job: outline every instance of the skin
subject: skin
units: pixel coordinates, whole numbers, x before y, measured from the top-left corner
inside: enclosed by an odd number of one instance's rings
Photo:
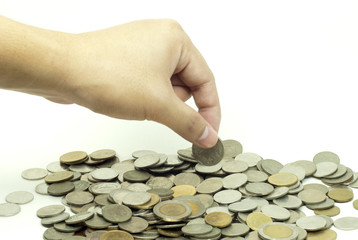
[[[58,103],[68,104],[73,103],[86,107],[97,113],[103,114],[116,118],[132,120],[150,120],[166,125],[187,140],[202,147],[211,147],[216,144],[218,138],[217,133],[219,128],[221,117],[219,100],[214,77],[206,62],[179,24],[175,21],[168,19],[136,21],[97,31],[78,34],[72,34],[41,29],[15,22],[0,16],[0,88],[41,96]],[[185,103],[192,95],[199,110],[197,112]]]

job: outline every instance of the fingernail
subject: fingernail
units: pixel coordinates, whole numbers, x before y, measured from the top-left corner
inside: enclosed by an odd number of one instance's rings
[[[214,146],[217,143],[218,139],[218,135],[216,131],[210,126],[206,126],[203,133],[196,143],[200,146],[205,148],[209,148]]]

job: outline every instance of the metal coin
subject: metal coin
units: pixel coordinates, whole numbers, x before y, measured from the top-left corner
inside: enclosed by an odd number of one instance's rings
[[[12,203],[3,203],[1,204],[0,205],[0,216],[2,217],[6,217],[13,216],[19,213],[21,210],[20,206],[16,204]]]
[[[256,195],[263,196],[267,195],[273,192],[274,191],[274,187],[270,184],[262,182],[254,182],[252,183],[248,183],[245,187],[245,188],[247,191]]]
[[[299,198],[306,204],[316,204],[321,203],[326,200],[326,195],[322,192],[318,190],[312,189],[307,189],[302,191],[298,194],[298,198]]]
[[[30,180],[37,180],[45,178],[48,174],[47,170],[40,168],[30,168],[32,169],[28,169],[24,171],[23,171],[21,176],[25,179]]]
[[[188,173],[184,172],[176,175],[173,181],[175,185],[191,185],[195,187],[199,185],[202,181],[202,178],[198,175],[194,173]]]
[[[358,199],[353,202],[353,206],[357,211],[358,209]]]
[[[352,190],[351,189],[337,188],[335,189],[333,189],[328,192],[328,196],[336,202],[342,203],[351,201],[353,199],[354,195]]]
[[[283,197],[283,196],[287,195],[288,191],[289,193],[289,188],[287,187],[277,187],[275,188],[274,188],[273,192],[268,195],[267,195],[263,197],[267,200],[271,200]]]
[[[214,147],[208,148],[202,148],[193,144],[192,149],[193,155],[197,161],[204,165],[211,166],[216,164],[220,162],[224,156],[224,148],[223,144],[219,138],[217,142]]]
[[[190,206],[189,206],[183,202],[179,201],[170,200],[162,202],[161,202],[156,205],[153,209],[154,214],[160,218],[167,222],[178,222],[183,220],[190,216],[192,210],[191,210]]]
[[[61,172],[56,172],[46,176],[45,178],[45,182],[48,183],[54,183],[63,182],[72,179],[74,175],[74,173],[70,171],[59,171]]]
[[[49,185],[48,184],[44,182],[45,183],[41,183],[39,184],[35,187],[35,191],[39,194],[44,195],[48,195],[48,191],[47,190]]]
[[[111,168],[115,169],[118,173],[118,179],[121,183],[122,182],[124,181],[123,176],[124,173],[131,170],[135,170],[134,164],[134,160],[131,159],[129,160],[122,161],[111,166]]]
[[[53,225],[54,229],[60,232],[69,233],[73,233],[79,231],[83,228],[83,225],[67,225],[66,223],[62,222],[61,223],[57,223]]]
[[[54,227],[50,227],[52,228],[49,228],[44,232],[43,237],[46,240],[59,240],[66,239],[74,234],[73,232],[69,233],[60,232],[54,229]]]
[[[259,212],[253,212],[248,215],[246,221],[247,225],[253,230],[256,231],[264,224],[273,222],[272,221],[272,219],[270,217],[263,213]]]
[[[112,158],[116,156],[116,152],[114,150],[110,149],[101,149],[103,150],[98,150],[94,152],[93,151],[90,155],[91,159],[96,160],[94,161],[99,160],[104,160]]]
[[[324,229],[324,228],[326,224],[326,220],[323,218],[319,216],[305,216],[307,217],[303,217],[297,220],[296,225],[306,230],[307,231],[316,231]]]
[[[237,202],[233,203],[228,206],[229,210],[233,212],[248,212],[252,211],[258,207],[258,204],[254,201],[243,201],[241,202]]]
[[[316,164],[323,162],[331,162],[337,164],[341,163],[340,162],[340,159],[337,154],[336,154],[332,152],[327,151],[323,151],[316,154],[313,159],[313,162]]]
[[[235,160],[242,161],[246,162],[250,168],[256,166],[259,161],[262,160],[262,157],[254,153],[248,152],[243,152],[245,153],[238,154],[235,158]]]
[[[214,203],[213,197],[211,195],[207,194],[196,194],[198,195],[195,195],[200,201],[204,206],[206,210],[208,208]]]
[[[291,173],[279,173],[271,175],[268,179],[268,182],[273,185],[281,187],[286,187],[291,186],[297,183],[298,181],[298,180],[297,176]]]
[[[223,190],[218,192],[213,196],[213,199],[220,204],[228,204],[239,201],[241,199],[242,195],[239,191],[235,190]]]
[[[5,198],[8,203],[23,204],[29,203],[30,202],[34,199],[34,195],[32,193],[24,191],[15,191],[17,192],[13,192],[7,195],[6,198]]]
[[[102,208],[103,218],[112,223],[116,223],[128,221],[132,216],[132,212],[131,209],[123,205],[115,204],[111,204],[113,205],[107,205]]]
[[[334,221],[334,225],[337,229],[344,230],[353,230],[358,229],[358,218],[356,217],[341,217],[343,218],[339,218]]]
[[[132,170],[125,172],[123,175],[124,180],[131,182],[146,182],[151,176],[150,174],[144,171],[135,170]]]
[[[135,206],[144,204],[150,201],[151,197],[151,194],[147,192],[131,192],[127,194],[126,194],[123,199],[123,204],[131,206]]]
[[[223,228],[221,232],[223,236],[230,237],[235,237],[242,236],[246,234],[250,231],[250,229],[246,224],[240,223],[232,223],[231,225],[225,228]]]
[[[256,170],[249,170],[244,173],[246,174],[248,178],[248,182],[264,182],[268,179],[268,175],[266,173]]]
[[[61,183],[57,183],[51,184],[48,188],[48,193],[53,196],[60,196],[65,195],[70,192],[74,190],[75,188],[74,184],[71,182],[59,182]]]
[[[184,195],[195,195],[196,193],[196,188],[194,186],[190,185],[178,185],[173,187],[170,189],[174,191],[173,196],[174,197],[176,197]]]
[[[326,197],[325,201],[321,202],[323,203],[311,204],[306,204],[306,207],[312,210],[321,210],[330,208],[334,206],[335,202],[331,199],[327,197]]]
[[[314,210],[314,213],[317,215],[323,215],[331,217],[339,215],[340,211],[340,208],[336,206],[331,207],[333,208],[318,210]]]
[[[122,183],[122,187],[128,190],[135,192],[146,192],[146,191],[151,189],[151,187],[143,183],[129,183],[128,185],[124,185],[124,183]]]
[[[132,208],[141,209],[150,209],[154,207],[160,200],[160,199],[159,195],[154,193],[150,193],[151,197],[150,201],[144,204],[140,205],[132,206]]]
[[[333,178],[329,179],[327,178],[323,178],[322,181],[326,184],[334,185],[335,184],[343,184],[350,182],[353,178],[354,174],[352,170],[349,168],[348,167],[346,173],[342,176],[338,178]]]
[[[338,167],[339,166],[335,163],[331,162],[321,162],[316,164],[317,169],[313,176],[319,178],[327,176],[332,174],[337,171]]]
[[[46,168],[48,171],[52,173],[57,172],[66,171],[68,168],[68,166],[64,164],[62,164],[58,161],[54,161],[56,162],[53,162],[47,165]]]
[[[243,149],[243,148],[240,142],[236,141],[237,140],[227,139],[229,140],[224,140],[222,141],[224,148],[224,157],[227,158],[233,158],[242,153]]]
[[[96,169],[95,168],[95,167],[85,164],[78,164],[74,165],[71,165],[69,168],[70,170],[74,172],[78,172],[82,174],[90,172]]]
[[[146,182],[146,186],[147,185],[151,188],[166,188],[170,189],[173,185],[173,181],[166,177],[157,176],[159,177],[154,177],[150,179]]]
[[[204,219],[206,223],[214,227],[223,228],[224,228],[230,225],[232,221],[232,219],[230,215],[226,213],[222,212],[214,212],[207,214]]]
[[[96,180],[101,181],[110,181],[114,179],[118,176],[118,172],[114,169],[110,168],[99,168],[101,169],[97,169],[91,172],[91,176]]]
[[[132,157],[134,157],[136,159],[143,156],[153,154],[157,154],[157,152],[150,150],[139,150],[137,151],[136,151],[132,153]]]
[[[287,165],[286,165],[278,172],[283,173],[291,173],[297,176],[299,181],[301,181],[305,178],[306,174],[305,169],[303,167],[291,165],[289,164]]]
[[[279,162],[275,160],[271,159],[265,159],[261,161],[261,167],[264,172],[270,175],[278,173],[283,167],[283,165]]]
[[[158,194],[161,198],[163,201],[163,199],[167,199],[171,198],[174,192],[173,190],[169,189],[157,188],[159,189],[153,189],[147,190],[147,192],[152,193]]]
[[[72,216],[65,220],[65,223],[70,225],[82,223],[90,219],[94,216],[94,213],[92,212],[82,212],[84,213],[79,213]]]
[[[90,186],[89,182],[81,180],[77,180],[79,181],[74,181],[73,183],[75,187],[75,190],[73,191],[86,191],[89,187]]]
[[[178,158],[178,155],[170,154],[168,156],[167,154],[167,159],[165,163],[163,164],[166,166],[178,166],[184,163],[183,162],[183,161]]]
[[[213,227],[207,224],[190,224],[181,228],[182,232],[187,235],[197,235],[206,234],[210,232],[213,228]]]
[[[144,219],[140,217],[132,217],[131,219],[125,222],[122,222],[118,224],[119,228],[130,233],[140,233],[144,231],[148,226],[148,222]]]
[[[38,217],[43,218],[49,217],[53,217],[58,215],[64,212],[65,211],[65,207],[62,205],[51,205],[43,207],[39,209],[38,209],[36,213]]]
[[[292,163],[291,164],[291,165],[298,166],[300,166],[304,168],[305,169],[305,173],[306,177],[312,176],[316,171],[316,166],[312,161],[304,160],[298,160],[300,161],[296,161]]]
[[[302,204],[302,199],[301,201],[298,197],[290,195],[286,195],[286,196],[276,199],[273,200],[274,203],[279,206],[283,207],[287,209],[295,209],[299,208]]]
[[[98,195],[103,194],[109,194],[111,191],[122,188],[121,187],[121,185],[117,183],[104,183],[100,182],[102,183],[97,183],[93,184],[89,187],[89,191],[94,194]]]
[[[316,183],[312,183],[308,184],[305,184],[304,187],[305,190],[310,189],[315,189],[320,191],[324,193],[324,194],[328,193],[329,190],[327,186],[322,184]]]
[[[60,162],[68,165],[77,164],[84,162],[88,157],[87,153],[82,151],[74,151],[62,155],[61,157],[60,155]]]
[[[307,235],[307,240],[323,240],[321,239],[328,240],[336,240],[337,238],[337,233],[334,231],[330,229],[325,229],[327,230],[324,230],[316,232],[309,232]]]
[[[206,179],[202,182],[196,187],[197,192],[200,193],[211,194],[216,192],[222,189],[223,185],[222,180],[221,178],[217,178],[213,177],[214,178],[208,178]]]
[[[89,203],[93,201],[94,200],[94,196],[91,193],[82,191],[75,191],[77,192],[72,192],[67,194],[66,196],[66,200],[69,204],[80,205],[84,205]]]
[[[338,166],[337,171],[334,173],[325,177],[325,178],[329,179],[342,177],[342,176],[346,174],[347,170],[348,170],[347,167],[341,164],[336,165]]]
[[[106,221],[103,217],[101,217],[97,214],[96,213],[93,217],[85,222],[86,226],[93,229],[107,229],[111,224],[111,223]]]
[[[45,226],[48,225],[53,225],[53,224],[62,222],[69,218],[71,216],[68,213],[64,212],[56,216],[52,217],[42,218],[41,220],[41,224]]]
[[[273,219],[279,221],[283,221],[289,219],[291,215],[290,216],[290,212],[286,209],[282,207],[276,205],[270,204],[272,205],[267,205],[262,207],[261,209],[262,213],[266,214],[267,215]]]
[[[232,161],[226,161],[222,163],[222,167],[223,171],[227,172],[228,173],[240,173],[246,171],[249,167],[247,163],[242,161],[234,160],[230,160]]]
[[[109,201],[108,196],[110,195],[106,194],[102,194],[104,195],[97,195],[94,199],[94,201],[97,205],[102,206],[109,205],[113,203]]]
[[[220,170],[222,166],[221,162],[218,163],[214,165],[209,165],[211,166],[204,165],[200,163],[196,164],[195,166],[195,170],[200,173],[205,174],[215,173],[216,172]]]
[[[116,239],[121,240],[134,240],[133,236],[130,234],[124,231],[116,230],[112,230],[114,231],[109,231],[100,236],[100,240],[112,240]]]
[[[275,239],[290,240],[296,240],[298,236],[298,231],[294,228],[287,224],[281,223],[268,223],[263,225],[262,225],[258,231],[259,236],[263,239],[267,239],[271,240]]]
[[[136,159],[134,162],[134,166],[137,168],[145,168],[154,166],[159,162],[160,158],[158,154],[148,154],[150,155],[145,155]]]
[[[240,173],[236,173],[225,176],[222,180],[223,186],[223,187],[227,189],[236,189],[242,186],[246,183],[248,178],[246,174]]]

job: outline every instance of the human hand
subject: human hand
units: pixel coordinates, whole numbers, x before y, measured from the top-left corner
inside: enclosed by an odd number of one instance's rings
[[[70,66],[66,81],[71,87],[72,91],[65,94],[62,100],[52,99],[58,102],[73,102],[86,107],[96,112],[117,118],[139,120],[149,119],[164,124],[189,141],[203,147],[212,147],[217,141],[217,134],[221,118],[219,100],[213,75],[202,56],[182,29],[179,24],[172,20],[145,20],[125,24],[103,30],[75,35],[69,43],[69,52],[68,62]],[[199,111],[197,112],[184,103],[192,94]]]

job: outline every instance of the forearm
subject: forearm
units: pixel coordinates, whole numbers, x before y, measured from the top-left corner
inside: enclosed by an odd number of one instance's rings
[[[21,24],[0,16],[0,88],[24,92],[37,95],[46,96],[53,96],[58,90],[67,86],[66,81],[66,74],[65,67],[67,51],[66,44],[68,38],[68,34],[52,31],[37,28]]]

